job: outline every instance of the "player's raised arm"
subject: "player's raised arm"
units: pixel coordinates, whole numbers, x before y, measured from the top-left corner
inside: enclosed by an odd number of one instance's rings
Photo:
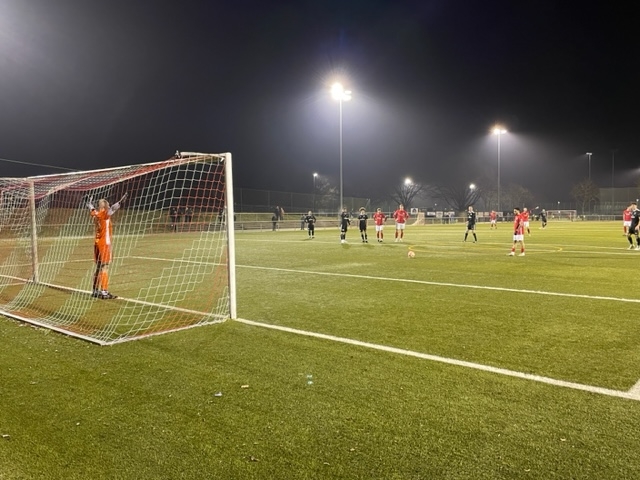
[[[92,197],[88,197],[86,205],[89,209],[91,211],[95,210],[95,208],[92,202]]]
[[[122,202],[128,197],[128,193],[125,193],[118,202],[117,202],[110,207],[108,213],[110,216],[114,214],[121,206]]]

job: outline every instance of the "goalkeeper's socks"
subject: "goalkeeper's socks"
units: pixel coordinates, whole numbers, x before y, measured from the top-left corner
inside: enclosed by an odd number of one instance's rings
[[[108,291],[108,287],[109,277],[108,273],[103,271],[101,274],[100,283],[103,291]]]

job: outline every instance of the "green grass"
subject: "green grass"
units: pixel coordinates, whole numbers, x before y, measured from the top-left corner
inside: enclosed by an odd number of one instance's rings
[[[405,479],[636,478],[640,469],[640,402],[332,341],[230,322],[103,348],[9,320],[0,320],[0,434],[10,436],[0,440],[0,479]],[[627,392],[640,378],[640,327],[635,314],[640,300],[632,279],[640,252],[627,251],[619,223],[566,223],[553,223],[542,232],[534,222],[525,257],[507,257],[512,237],[508,224],[493,232],[485,224],[478,228],[479,244],[462,243],[463,225],[410,227],[403,244],[392,243],[392,228],[387,225],[385,244],[359,242],[356,231],[349,231],[349,245],[340,245],[336,230],[320,230],[312,241],[301,231],[249,232],[237,235],[238,315],[245,319],[433,355],[607,389]],[[409,247],[417,253],[414,259],[406,258]]]
[[[133,235],[120,235],[115,242],[116,257],[109,267],[110,289],[116,289],[120,300],[113,302],[99,301],[90,295],[95,269],[92,237],[43,237],[38,241],[39,265],[39,283],[19,283],[15,278],[30,279],[33,272],[30,259],[23,258],[16,262],[14,253],[27,251],[13,248],[12,242],[0,243],[0,280],[12,285],[0,287],[0,305],[7,305],[6,310],[20,318],[31,318],[38,324],[52,325],[68,332],[87,337],[99,342],[112,342],[127,338],[219,321],[221,315],[228,316],[228,308],[221,312],[217,309],[220,298],[226,298],[226,291],[218,286],[227,284],[228,272],[225,264],[221,264],[224,249],[220,233],[200,232],[182,232],[157,234],[140,237]],[[13,268],[17,262],[20,268]]]

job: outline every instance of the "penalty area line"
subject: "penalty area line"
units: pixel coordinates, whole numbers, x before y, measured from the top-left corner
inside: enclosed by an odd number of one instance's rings
[[[252,326],[271,329],[289,333],[327,340],[335,342],[413,357],[421,359],[461,367],[468,368],[490,373],[522,379],[564,388],[568,388],[606,396],[621,398],[640,402],[640,380],[630,391],[623,391],[565,381],[547,377],[490,366],[456,359],[444,357],[393,347],[325,334],[258,322],[245,319],[235,318],[234,321]]]
[[[458,284],[446,282],[439,282],[424,280],[395,278],[330,272],[324,272],[267,267],[250,265],[235,265],[240,268],[246,268],[266,270],[303,274],[311,274],[325,276],[335,276],[360,279],[409,283],[434,286],[464,288],[480,290],[485,290],[550,296],[596,300],[615,301],[629,303],[640,303],[640,299],[592,295],[556,292],[538,290],[520,289],[488,286],[484,285]]]

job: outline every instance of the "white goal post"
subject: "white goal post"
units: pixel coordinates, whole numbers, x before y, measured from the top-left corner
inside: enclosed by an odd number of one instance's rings
[[[218,323],[236,316],[234,209],[231,153],[211,154],[192,152],[177,152],[173,157],[165,161],[112,168],[24,178],[0,178],[0,314],[100,344],[111,344],[205,324]]]
[[[548,220],[561,221],[575,221],[578,219],[577,210],[557,209],[553,210],[546,210]],[[540,212],[536,212],[537,216]]]

